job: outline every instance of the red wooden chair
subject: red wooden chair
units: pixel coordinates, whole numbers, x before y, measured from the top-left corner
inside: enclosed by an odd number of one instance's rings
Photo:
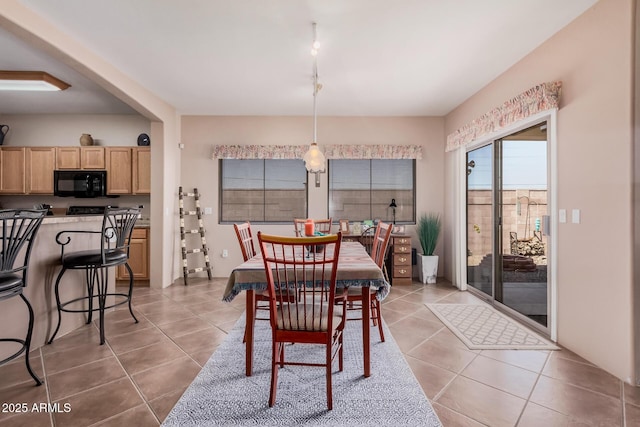
[[[374,261],[381,269],[385,270],[385,263],[387,250],[391,235],[392,225],[380,221],[375,229],[375,233],[373,237],[369,234],[363,234],[365,248],[370,244],[370,249],[368,248],[371,257]],[[376,290],[372,290],[371,295],[371,317],[373,324],[378,326],[381,342],[385,341],[382,325],[381,303],[376,297]],[[361,307],[354,307],[354,302],[362,303],[362,290],[359,288],[349,288],[347,294],[347,302],[350,308],[361,309]],[[348,320],[357,320],[351,318]]]
[[[320,232],[324,234],[331,234],[332,224],[332,218],[324,219],[314,220],[314,230]],[[305,232],[304,227],[306,219],[293,219],[295,232],[297,237],[305,236]]]
[[[339,371],[343,370],[343,331],[345,323],[345,311],[330,302],[336,300],[336,275],[342,234],[317,237],[289,237],[266,235],[259,232],[258,238],[263,256],[268,285],[270,316],[272,331],[272,368],[269,407],[275,404],[279,368],[285,365],[318,366],[326,368],[326,389],[328,410],[332,410],[332,363],[337,354],[339,362]],[[326,349],[326,357],[324,363],[313,363],[298,361],[288,361],[285,357],[285,343],[324,344]],[[282,296],[296,291],[299,297],[293,299]],[[323,245],[323,250],[317,250],[317,245]]]
[[[246,261],[252,258],[256,255],[251,229],[250,222],[248,221],[241,224],[234,224],[234,229],[240,246],[244,261]],[[268,292],[266,289],[263,293],[257,292],[255,294],[254,315],[254,319],[259,320],[269,320],[267,317],[257,318],[257,310],[269,310],[268,305],[263,303],[269,302]],[[246,342],[246,340],[248,325],[245,328],[245,332],[243,342]]]

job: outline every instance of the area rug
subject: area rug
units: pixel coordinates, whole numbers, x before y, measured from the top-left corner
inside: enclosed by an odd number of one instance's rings
[[[425,304],[447,327],[471,349],[475,350],[482,349],[513,349],[544,350],[558,350],[557,346],[524,326],[518,322],[509,318],[495,309],[486,304]]]
[[[163,426],[310,426],[442,426],[438,418],[385,324],[385,343],[380,342],[376,328],[371,333],[371,377],[363,377],[361,322],[349,320],[344,335],[344,370],[339,372],[337,359],[334,364],[333,383],[333,411],[326,410],[325,368],[297,366],[286,366],[279,371],[276,403],[271,409],[268,404],[271,366],[271,331],[268,322],[256,322],[253,376],[245,377],[245,348],[242,342],[245,320],[243,315],[232,330],[176,404],[165,420]],[[287,358],[291,360],[321,361],[324,357],[324,346],[293,344],[286,347]]]

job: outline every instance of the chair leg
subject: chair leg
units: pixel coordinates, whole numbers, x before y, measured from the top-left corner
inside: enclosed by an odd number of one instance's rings
[[[104,268],[100,268],[99,277],[97,270],[95,274],[96,274],[98,289],[99,317],[100,345],[103,345],[105,341],[104,326],[104,318],[107,294],[108,286],[108,268]]]
[[[61,304],[59,292],[59,287],[60,281],[62,277],[66,270],[67,269],[63,267],[58,276],[55,283],[54,290],[56,301],[58,315],[58,319],[57,326],[54,332],[48,342],[48,344],[52,344],[52,343],[60,328],[61,322]]]
[[[281,354],[280,346],[282,346],[282,343],[276,342],[275,339],[272,342],[272,364],[270,396],[269,399],[269,407],[274,407],[276,397],[277,381],[279,365],[279,354]]]
[[[280,353],[279,355],[280,367],[284,367],[285,357],[285,345],[284,343],[280,343]]]
[[[332,410],[332,346],[330,341],[326,346],[326,382],[327,404],[328,410]]]
[[[94,289],[95,283],[97,279],[97,270],[94,268],[85,270],[87,291],[88,299],[88,312],[86,324],[90,324],[92,320],[93,308],[93,301]]]
[[[339,371],[343,371],[343,364],[344,366],[343,357],[343,338],[344,334],[341,330],[340,335],[338,340],[339,346],[338,354],[339,360]]]
[[[375,314],[377,319],[377,323],[379,331],[381,342],[385,342],[382,323],[381,307],[381,303],[378,299],[374,297],[372,300],[372,307],[375,306]]]
[[[34,313],[31,305],[23,294],[21,292],[20,296],[27,306],[29,313],[29,322],[27,334],[24,345],[25,345],[25,356],[26,366],[29,373],[36,382],[37,386],[41,385],[42,381],[38,377],[33,371],[31,367],[29,357],[34,321]]]
[[[127,261],[126,265],[125,266],[128,272],[130,280],[129,286],[128,299],[128,305],[131,316],[134,318],[136,324],[137,322],[138,324],[138,320],[134,314],[132,308],[132,295],[134,278],[133,277],[133,272]]]

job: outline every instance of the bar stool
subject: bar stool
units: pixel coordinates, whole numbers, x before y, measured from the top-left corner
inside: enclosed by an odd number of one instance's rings
[[[99,311],[100,345],[104,344],[104,310],[127,303],[132,317],[138,323],[131,306],[131,301],[133,286],[133,272],[128,264],[131,235],[139,214],[139,208],[106,208],[103,216],[102,229],[98,231],[70,230],[59,232],[56,236],[56,241],[61,247],[61,260],[62,268],[57,277],[54,288],[58,315],[58,324],[48,343],[52,343],[61,325],[62,312],[87,313],[87,324],[91,323],[93,311]],[[67,270],[85,270],[85,278],[87,295],[66,301],[61,301],[59,289],[62,277]],[[80,251],[64,254],[64,247],[71,242],[72,233],[88,234],[86,233],[101,234],[100,245],[99,249]],[[128,293],[108,292],[109,268],[124,265],[128,272],[130,280]],[[68,308],[67,306],[80,301],[87,301],[87,308]],[[107,305],[107,297],[114,297],[114,304]],[[98,306],[94,308],[94,299],[97,299]]]
[[[10,356],[0,361],[0,365],[10,361],[25,353],[25,361],[28,372],[36,382],[36,386],[43,383],[33,371],[30,365],[29,354],[34,322],[34,312],[23,291],[27,284],[29,259],[35,238],[46,212],[45,210],[34,210],[17,209],[13,210],[0,210],[0,296],[0,300],[5,300],[19,295],[28,308],[29,316],[29,323],[25,339],[17,338],[0,338],[0,342],[15,342],[21,345],[20,349]]]

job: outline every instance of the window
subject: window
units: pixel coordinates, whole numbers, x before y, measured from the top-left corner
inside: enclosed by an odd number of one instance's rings
[[[410,159],[390,160],[329,160],[329,217],[347,219],[352,222],[370,219],[378,219],[389,222],[393,221],[393,209],[389,207],[392,199],[396,202],[396,222],[415,222],[415,161]]]
[[[221,161],[220,222],[238,222],[242,221],[261,222],[289,222],[295,217],[305,218],[307,210],[306,187],[307,173],[302,160],[281,160],[277,159],[255,160],[225,159]]]

